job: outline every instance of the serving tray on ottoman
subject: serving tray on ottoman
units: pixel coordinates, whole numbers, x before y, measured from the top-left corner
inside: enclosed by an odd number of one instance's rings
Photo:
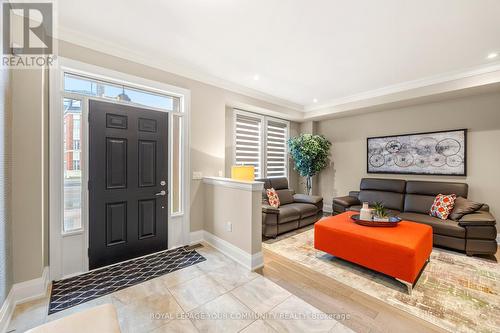
[[[357,224],[350,218],[357,212],[347,212],[325,218],[316,223],[314,229],[314,248],[332,255],[393,277],[407,286],[409,295],[411,294],[413,286],[420,275],[421,271],[430,257],[433,243],[432,232],[432,227],[423,224],[406,221],[402,221],[394,228],[367,228]]]

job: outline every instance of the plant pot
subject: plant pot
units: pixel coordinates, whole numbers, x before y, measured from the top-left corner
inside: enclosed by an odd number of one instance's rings
[[[389,217],[382,217],[374,216],[373,219],[373,221],[378,222],[389,222]]]

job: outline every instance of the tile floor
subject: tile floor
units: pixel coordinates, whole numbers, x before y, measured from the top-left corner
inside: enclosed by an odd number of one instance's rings
[[[203,262],[93,300],[75,307],[47,316],[48,297],[26,303],[16,307],[7,332],[21,332],[38,325],[99,304],[110,303],[114,304],[117,310],[122,332],[249,332],[352,332],[350,329],[287,291],[270,280],[256,273],[247,271],[241,266],[208,245],[197,249],[207,260]]]

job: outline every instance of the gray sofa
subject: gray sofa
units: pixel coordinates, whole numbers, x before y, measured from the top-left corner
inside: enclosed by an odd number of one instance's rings
[[[280,234],[303,227],[316,222],[323,216],[322,210],[323,208],[323,198],[318,196],[310,196],[302,194],[296,194],[293,190],[288,188],[288,181],[286,177],[274,178],[258,179],[256,180],[264,182],[262,213],[262,230],[263,236],[273,238]],[[280,204],[279,208],[274,208],[268,204],[266,191],[266,190],[273,187],[276,191],[280,200]]]
[[[403,219],[430,225],[433,229],[434,245],[462,251],[468,255],[483,254],[495,254],[497,250],[497,244],[496,240],[497,234],[495,217],[489,212],[489,208],[486,203],[477,211],[467,214],[456,220],[449,219],[442,220],[428,215],[436,194],[455,194],[459,197],[467,198],[468,192],[468,185],[464,183],[420,181],[409,181],[394,179],[365,178],[361,180],[360,191],[351,191],[348,196],[333,198],[333,214],[338,214],[347,211],[359,211],[363,202],[367,202],[371,205],[376,202],[383,202],[386,208],[390,209],[390,214],[399,216]]]

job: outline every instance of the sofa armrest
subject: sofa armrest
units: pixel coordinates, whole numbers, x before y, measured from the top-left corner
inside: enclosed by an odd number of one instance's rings
[[[263,213],[274,214],[279,214],[279,209],[269,205],[265,204],[263,204],[262,207],[262,211]]]
[[[490,213],[486,211],[476,211],[476,212],[469,214],[464,215],[458,222],[460,226],[464,227],[469,226],[491,226],[496,224],[496,221],[494,216]]]
[[[301,194],[294,194],[293,199],[294,197],[294,202],[301,203],[308,203],[316,205],[317,204],[323,201],[323,198],[320,196],[309,195]]]
[[[356,197],[350,196],[345,196],[343,197],[338,197],[333,199],[333,204],[336,204],[341,206],[345,208],[355,205],[359,205],[361,203],[360,202]]]
[[[359,198],[360,191],[350,191],[348,195],[348,196],[356,198]]]

